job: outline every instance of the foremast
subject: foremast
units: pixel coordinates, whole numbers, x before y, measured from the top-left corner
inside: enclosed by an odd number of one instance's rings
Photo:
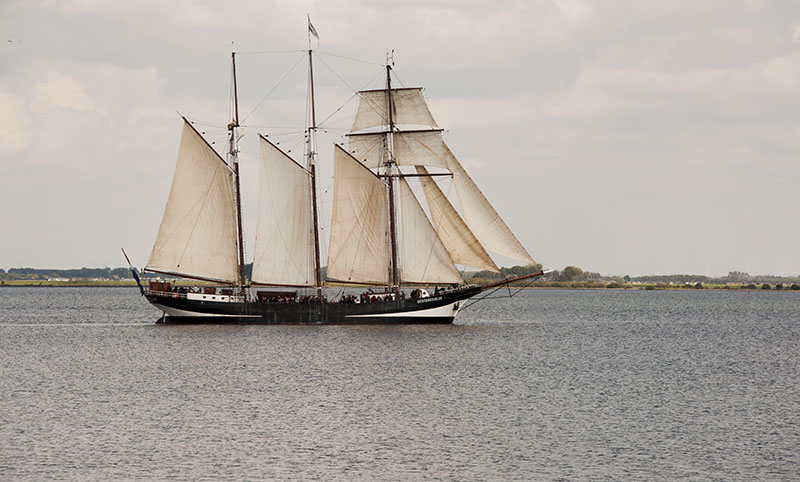
[[[232,167],[234,180],[234,198],[236,218],[237,240],[238,272],[238,281],[237,285],[242,296],[246,298],[245,256],[244,252],[243,231],[241,200],[241,189],[238,156],[239,151],[238,146],[238,130],[239,126],[238,97],[236,75],[235,52],[231,52],[232,68],[232,121],[228,124],[229,140],[229,163]]]

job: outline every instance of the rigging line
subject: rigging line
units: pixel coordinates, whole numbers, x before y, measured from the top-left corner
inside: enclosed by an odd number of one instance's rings
[[[356,90],[351,86],[331,67],[321,58],[319,58],[320,62],[328,68],[333,74],[337,76],[337,78],[341,81],[352,91],[357,94],[359,92]],[[374,80],[377,75],[371,79],[370,82]],[[381,73],[383,72],[379,72],[379,74]]]
[[[542,278],[542,276],[537,276],[532,279],[513,293],[511,293],[510,287],[510,283],[506,283],[505,285],[501,285],[488,292],[483,296],[474,298],[461,309],[462,311],[481,301],[489,299],[504,299],[511,298],[522,291],[535,282]],[[495,293],[502,289],[504,287],[508,288],[509,296],[491,296]]]
[[[306,52],[306,50],[284,50],[280,51],[249,51],[245,52],[237,51],[236,54],[239,55],[247,55],[270,54],[280,54],[291,53]]]
[[[245,122],[260,106],[278,87],[295,69],[299,64],[305,57],[305,50],[304,53],[286,73],[275,85],[255,106],[251,111],[251,112],[244,117],[241,122]]]
[[[357,92],[350,97],[338,108],[321,121],[318,125],[318,127],[324,126],[326,121],[327,121],[332,117],[335,115],[350,102],[353,98],[358,96]]]
[[[357,90],[355,90],[336,72],[321,58],[319,58],[320,62],[324,65],[346,85],[350,90],[354,92],[354,95],[347,99],[342,105],[320,122],[318,123],[318,127],[325,127],[325,122],[326,122],[343,108],[355,97],[359,95]],[[362,90],[371,84],[377,78],[382,75],[383,71],[381,68],[369,81],[367,81],[362,89]]]
[[[243,124],[239,127],[255,128],[270,129],[277,129],[292,130],[292,132],[301,132],[302,128],[299,126],[275,126],[261,125],[247,124]],[[271,134],[274,135],[280,135],[278,134]]]
[[[369,61],[353,58],[341,55],[323,51],[319,50],[315,50],[314,52],[320,54],[331,56],[362,63],[383,67],[383,64],[381,64]]]
[[[219,125],[201,121],[195,118],[190,117],[186,116],[186,119],[190,121],[191,124],[196,124],[208,127],[212,127],[217,128],[222,130],[226,130],[228,126],[224,125]]]
[[[407,88],[407,86],[398,75],[395,71],[396,70],[392,69],[392,72],[397,80],[402,86],[402,87]]]
[[[292,136],[292,138],[296,137],[297,136],[303,136],[305,132],[304,130],[293,130],[291,131],[279,132],[270,134],[267,138],[274,138],[284,136]]]

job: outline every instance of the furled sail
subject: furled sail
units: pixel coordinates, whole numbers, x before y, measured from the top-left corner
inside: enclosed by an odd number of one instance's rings
[[[175,172],[166,207],[159,230],[146,270],[197,278],[234,283],[238,280],[237,234],[234,208],[233,175],[223,159],[208,144],[185,119]]]
[[[401,280],[406,283],[431,284],[450,284],[464,282],[449,256],[447,251],[431,225],[426,215],[405,179],[400,176],[399,181],[399,202],[402,223],[400,244],[402,261],[402,269]]]
[[[450,257],[455,263],[499,273],[499,269],[475,236],[460,216],[433,179],[428,176],[428,172],[423,166],[417,166],[416,170],[419,175],[429,209],[433,227],[446,249]]]
[[[517,260],[531,264],[535,262],[497,213],[446,145],[444,145],[445,157],[449,169],[453,174],[454,183],[463,215],[464,220],[486,250]]]
[[[422,88],[402,88],[400,89],[392,89],[391,94],[393,104],[392,119],[395,125],[420,125],[436,127],[436,123],[422,94]],[[351,131],[357,131],[374,127],[389,125],[389,115],[387,107],[388,97],[386,89],[359,91],[359,103]]]
[[[336,144],[334,151],[334,186],[332,216],[327,271],[327,279],[357,284],[389,284],[388,203],[385,183],[359,162]]]
[[[310,173],[265,138],[260,137],[259,211],[255,242],[252,278],[253,283],[293,286],[313,286],[315,281],[314,268],[313,227],[311,217],[311,184]]]
[[[444,154],[444,147],[441,130],[417,130],[396,132],[392,135],[395,161],[399,165],[418,165],[435,166],[445,168],[447,167]],[[353,156],[368,167],[374,169],[384,164],[387,154],[384,148],[386,133],[353,134],[349,135],[349,148]]]

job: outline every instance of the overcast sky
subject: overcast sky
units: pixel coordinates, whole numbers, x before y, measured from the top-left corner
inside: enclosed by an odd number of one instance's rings
[[[321,165],[326,163],[355,109],[351,88],[375,87],[387,49],[395,49],[395,70],[404,86],[423,86],[436,120],[446,130],[445,140],[535,259],[551,269],[572,265],[606,274],[692,273],[722,276],[731,270],[780,275],[800,275],[800,224],[798,220],[800,169],[800,1],[706,0],[667,2],[563,0],[517,1],[236,1],[0,0],[0,267],[113,267],[125,265],[119,249],[123,245],[137,266],[146,264],[169,191],[181,128],[178,111],[197,122],[209,139],[223,145],[229,110],[231,40],[235,41],[241,90],[240,110],[248,125],[242,161],[248,246],[253,244],[256,192],[256,137],[261,131],[301,154],[297,130],[303,126],[306,97],[306,65],[297,51],[307,48],[306,12],[320,34],[319,51],[372,62],[358,62],[320,53],[315,65],[319,120],[344,105],[320,136]],[[319,185],[322,191],[331,187],[327,169]],[[243,54],[258,51],[296,51],[278,54]]]

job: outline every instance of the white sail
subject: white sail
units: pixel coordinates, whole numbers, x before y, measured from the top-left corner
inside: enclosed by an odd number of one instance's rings
[[[417,166],[416,171],[420,175],[420,179],[430,212],[431,219],[433,227],[446,249],[450,257],[455,263],[490,271],[499,272],[498,268],[486,251],[432,178],[428,176],[428,172],[423,166]]]
[[[146,269],[154,271],[233,283],[238,279],[237,232],[235,219],[233,184],[233,174],[223,160],[185,119],[175,172],[163,218]]]
[[[312,213],[311,202],[310,173],[266,139],[260,137],[259,209],[254,251],[252,279],[253,283],[296,286],[313,286],[315,282]]]
[[[406,283],[446,284],[461,283],[463,280],[455,267],[446,250],[405,179],[401,177],[399,181],[399,203],[401,214],[401,240],[400,245],[402,273],[401,280]]]
[[[392,98],[393,104],[392,119],[395,125],[420,125],[436,127],[436,123],[422,94],[422,88],[402,88],[400,89],[392,89]],[[351,131],[357,131],[374,127],[389,125],[389,114],[387,108],[388,95],[386,89],[359,91],[359,102],[357,111]]]
[[[327,270],[327,279],[358,284],[389,284],[388,203],[386,193],[386,184],[340,147],[336,145],[334,151],[334,187],[331,230]]]
[[[453,173],[454,182],[464,220],[486,250],[517,260],[530,264],[534,263],[533,259],[503,221],[446,145],[444,145],[445,155],[449,170]]]
[[[395,160],[398,165],[421,165],[447,168],[444,152],[441,130],[426,130],[422,131],[402,131],[393,133],[394,153]],[[374,169],[384,164],[387,154],[384,148],[386,133],[371,133],[369,134],[353,134],[349,136],[349,149],[353,156],[368,167]]]

